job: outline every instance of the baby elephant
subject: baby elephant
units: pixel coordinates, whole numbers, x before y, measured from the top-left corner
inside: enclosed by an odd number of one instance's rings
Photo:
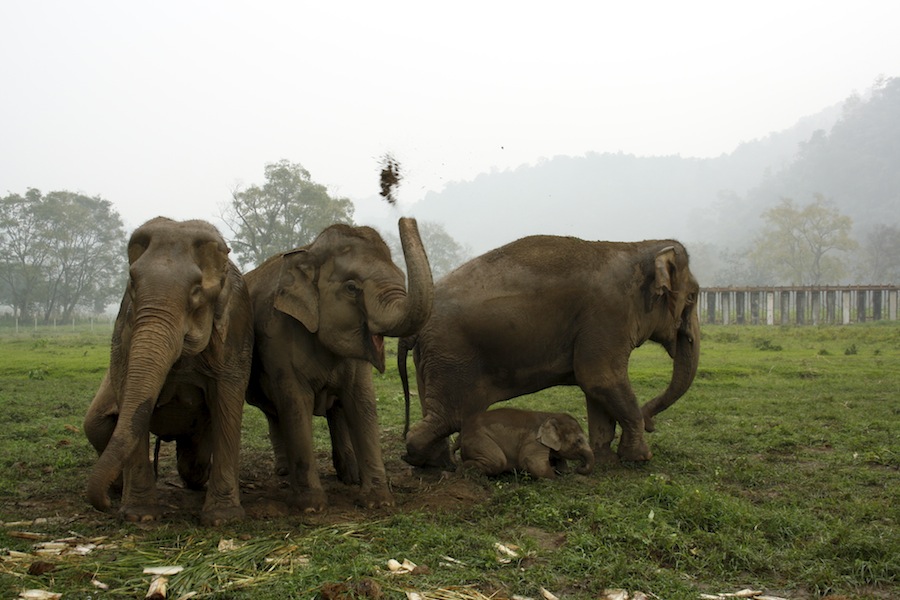
[[[587,438],[578,422],[570,414],[530,411],[507,408],[500,408],[472,415],[463,422],[457,442],[463,467],[477,469],[490,476],[518,469],[526,470],[535,477],[555,478],[557,469],[564,472],[567,460],[581,460],[581,465],[575,470],[581,474],[589,474],[594,468],[594,456]]]

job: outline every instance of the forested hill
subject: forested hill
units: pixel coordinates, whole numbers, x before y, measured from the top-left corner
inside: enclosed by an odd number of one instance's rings
[[[589,239],[632,240],[673,237],[686,241],[735,247],[751,237],[763,211],[786,196],[804,205],[820,194],[852,218],[859,228],[877,222],[891,224],[900,218],[900,78],[881,81],[863,98],[857,96],[799,121],[793,128],[741,144],[734,152],[715,158],[702,159],[676,156],[648,157],[609,153],[591,153],[579,157],[559,156],[511,170],[480,175],[471,181],[450,183],[441,193],[431,192],[411,210],[421,220],[442,223],[449,234],[476,254],[522,236],[537,233],[572,235]]]

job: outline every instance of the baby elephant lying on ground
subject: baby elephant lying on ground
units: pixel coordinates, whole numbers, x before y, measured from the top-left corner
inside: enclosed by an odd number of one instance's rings
[[[555,478],[557,469],[565,470],[567,460],[581,460],[581,465],[575,470],[581,474],[589,474],[594,468],[594,455],[583,430],[575,418],[568,414],[531,411],[508,408],[500,408],[472,415],[463,422],[457,442],[463,467],[477,469],[488,475],[495,475],[512,470],[524,470],[536,477]]]

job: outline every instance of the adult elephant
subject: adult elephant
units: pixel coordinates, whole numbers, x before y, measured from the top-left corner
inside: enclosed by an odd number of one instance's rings
[[[312,436],[312,415],[326,415],[330,421],[337,472],[345,481],[359,477],[362,502],[369,507],[392,504],[381,452],[372,369],[385,370],[384,337],[413,335],[427,319],[432,306],[433,290],[431,271],[414,219],[399,220],[399,229],[409,280],[407,289],[403,272],[392,260],[389,248],[374,229],[337,224],[325,229],[310,245],[271,257],[256,269],[245,275],[254,309],[255,351],[247,402],[260,408],[266,416],[278,471],[289,476],[292,491],[291,504],[304,511],[323,510],[327,500],[317,472]]]
[[[249,296],[239,269],[227,258],[230,251],[219,232],[210,224],[199,220],[176,222],[159,216],[134,230],[128,245],[129,279],[114,327],[108,371],[89,408],[84,423],[85,434],[100,455],[88,479],[87,496],[94,508],[109,510],[108,489],[123,474],[121,513],[130,522],[158,519],[162,510],[156,499],[154,473],[149,460],[150,432],[176,443],[178,472],[189,488],[208,487],[200,521],[211,526],[243,517],[239,493],[239,453],[243,403],[250,372],[253,334]]]
[[[408,408],[409,390],[406,366],[407,350],[412,347],[423,418],[407,431],[405,460],[414,466],[451,466],[447,437],[460,429],[464,418],[485,410],[490,404],[557,385],[579,385],[586,397],[590,441],[597,461],[609,462],[619,460],[611,448],[617,422],[623,431],[617,448],[618,458],[638,462],[652,458],[642,431],[653,431],[653,417],[683,395],[694,379],[699,358],[698,283],[689,270],[687,250],[674,240],[629,243],[593,242],[570,237],[530,236],[495,249],[461,266],[436,284],[432,316],[416,337],[401,340],[398,363]],[[648,339],[663,345],[675,362],[669,388],[640,408],[628,378],[628,362],[632,351]]]

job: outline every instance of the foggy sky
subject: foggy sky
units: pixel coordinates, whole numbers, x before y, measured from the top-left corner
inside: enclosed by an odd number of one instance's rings
[[[112,200],[129,230],[159,213],[174,218],[203,218],[221,226],[220,209],[235,188],[263,182],[264,165],[284,158],[301,164],[333,193],[359,201],[361,221],[378,191],[379,158],[390,151],[405,169],[400,206],[408,206],[450,181],[470,179],[483,172],[513,168],[555,156],[601,152],[708,157],[730,152],[741,142],[762,137],[869,87],[878,75],[900,76],[900,4],[892,2],[677,2],[610,3],[590,2],[348,2],[159,2],[141,5],[109,0],[69,2],[5,0],[0,9],[0,194],[67,190]]]

